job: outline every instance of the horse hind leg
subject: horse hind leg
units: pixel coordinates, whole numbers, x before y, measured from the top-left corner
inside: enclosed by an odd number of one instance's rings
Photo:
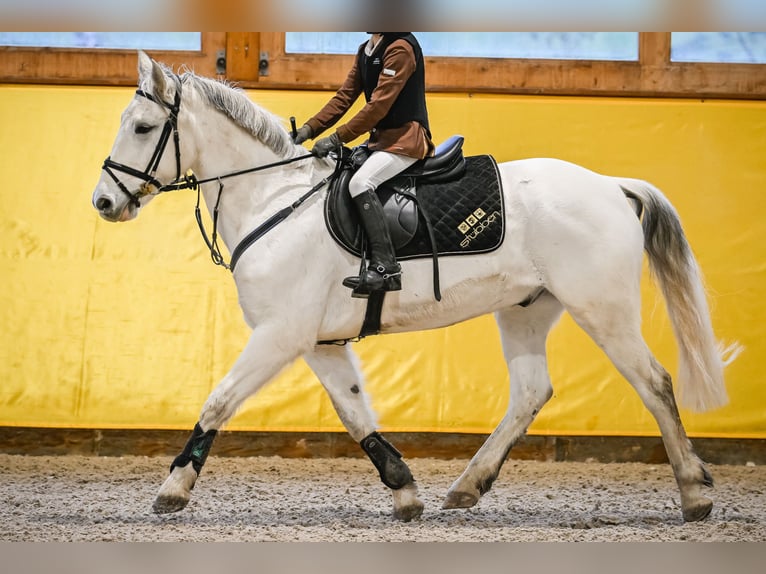
[[[673,392],[671,377],[650,352],[641,334],[640,327],[640,312],[637,293],[633,300],[611,301],[602,300],[588,311],[578,308],[568,308],[573,318],[593,339],[604,351],[620,372],[634,388],[657,422],[661,432],[664,445],[680,491],[682,512],[685,521],[696,521],[704,519],[711,511],[713,502],[704,495],[704,489],[712,487],[713,479],[703,463],[694,452],[681,421]],[[630,290],[624,290],[622,295],[626,297]]]
[[[549,331],[561,314],[563,307],[552,295],[546,293],[527,308],[518,306],[496,313],[496,320],[500,330],[503,351],[510,375],[510,399],[507,411],[503,419],[474,456],[465,470],[449,489],[443,505],[444,509],[468,508],[474,506],[482,495],[488,491],[495,480],[512,447],[524,433],[535,417],[552,395],[552,387],[549,379],[545,344]]]
[[[376,420],[364,387],[363,377],[355,355],[349,346],[317,345],[313,351],[304,355],[304,359],[320,380],[328,395],[341,421],[353,439],[358,442],[378,471],[382,482],[391,489],[393,497],[393,514],[396,519],[407,522],[419,517],[425,507],[418,497],[418,490],[409,468],[398,451],[376,429]]]

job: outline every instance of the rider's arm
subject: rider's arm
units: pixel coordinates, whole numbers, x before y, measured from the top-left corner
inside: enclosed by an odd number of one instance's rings
[[[383,67],[378,79],[377,85],[372,94],[369,102],[345,124],[338,127],[337,131],[343,143],[349,142],[370,131],[384,118],[399,95],[407,81],[416,69],[416,61],[413,49],[407,41],[399,40],[390,45],[384,55]]]
[[[328,128],[332,126],[347,112],[363,91],[361,77],[358,68],[358,59],[357,57],[343,84],[336,93],[318,113],[305,123],[312,129],[312,137],[315,138]]]

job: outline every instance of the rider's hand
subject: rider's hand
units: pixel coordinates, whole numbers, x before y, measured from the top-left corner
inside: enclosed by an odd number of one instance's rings
[[[296,144],[300,144],[307,140],[312,138],[313,134],[311,127],[307,124],[305,124],[300,128],[298,129],[292,141]]]
[[[340,138],[336,132],[331,135],[317,140],[312,149],[312,153],[318,157],[326,157],[329,153],[340,149],[342,145]]]

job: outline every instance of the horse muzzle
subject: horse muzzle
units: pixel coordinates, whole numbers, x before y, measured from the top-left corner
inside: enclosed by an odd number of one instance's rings
[[[93,193],[92,204],[102,218],[111,222],[124,222],[134,219],[138,213],[138,209],[124,194],[115,195],[108,190],[103,190],[100,185]]]

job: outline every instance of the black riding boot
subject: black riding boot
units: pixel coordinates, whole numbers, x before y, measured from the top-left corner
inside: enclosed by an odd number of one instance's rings
[[[396,260],[394,250],[389,231],[384,219],[383,207],[375,191],[365,191],[353,199],[367,235],[370,248],[370,262],[366,271],[359,276],[348,277],[343,280],[343,285],[353,289],[351,297],[366,298],[374,291],[394,291],[401,290],[401,268]]]

